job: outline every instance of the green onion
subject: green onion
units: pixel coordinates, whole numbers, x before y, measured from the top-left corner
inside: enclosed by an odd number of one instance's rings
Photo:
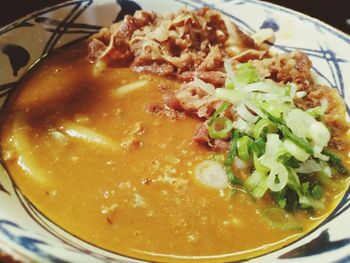
[[[268,108],[267,110],[265,105],[265,107],[261,107],[264,105],[261,105],[260,107],[261,111],[268,117],[269,121],[270,119],[273,123],[278,124],[284,124],[284,123],[281,117],[277,117],[272,114],[268,111]]]
[[[258,157],[262,156],[265,152],[266,144],[263,138],[260,138],[256,140],[251,144],[251,151],[255,153],[257,156]]]
[[[253,157],[253,159],[255,170],[265,174],[269,172],[270,169],[262,164],[257,155],[254,152]]]
[[[285,209],[287,208],[287,199],[285,195],[286,195],[286,189],[284,189],[278,192],[272,192],[272,196],[273,198],[280,208]]]
[[[291,154],[287,153],[282,155],[278,158],[278,161],[292,168],[299,168],[300,166],[300,165],[297,159],[292,156]]]
[[[268,119],[262,119],[258,121],[254,127],[253,132],[253,136],[255,139],[259,139],[261,137],[265,137],[268,132],[272,133],[277,131],[277,129],[275,125]]]
[[[226,88],[229,89],[234,89],[235,87],[234,83],[232,82],[230,82],[226,84]]]
[[[304,196],[299,196],[299,203],[300,203],[302,208],[312,208],[318,210],[323,210],[324,208],[325,207],[323,202],[319,200],[317,200],[310,195],[302,195]]]
[[[326,108],[321,106],[304,111],[296,107],[293,101],[295,97],[301,98],[306,92],[296,92],[296,86],[293,82],[284,87],[270,80],[260,79],[257,71],[251,63],[243,63],[232,67],[232,60],[226,59],[223,64],[227,75],[226,87],[215,89],[215,97],[227,101],[221,105],[208,121],[208,132],[210,137],[216,139],[226,138],[231,131],[232,135],[229,149],[223,165],[230,185],[242,184],[232,170],[234,160],[237,155],[243,162],[253,158],[253,171],[244,183],[244,188],[254,197],[261,198],[268,190],[279,206],[287,210],[293,211],[299,208],[322,210],[325,204],[321,201],[323,194],[323,188],[328,187],[337,188],[338,184],[331,179],[332,170],[337,170],[339,174],[350,174],[343,164],[341,158],[326,149],[330,139],[330,131],[319,119],[325,112]],[[282,210],[268,209],[263,212],[266,220],[274,227],[278,227],[282,229],[300,229],[299,224],[290,224],[290,216]],[[231,105],[235,106],[232,110],[237,117],[233,122],[225,117],[225,112]]]
[[[295,219],[292,215],[286,212],[282,209],[274,207],[275,208],[265,208],[261,213],[264,219],[271,227],[276,228],[283,230],[302,230],[302,228]]]
[[[282,113],[279,107],[273,103],[266,101],[264,101],[260,106],[264,113],[265,113],[270,116],[271,116],[276,119],[279,120],[281,119],[281,113]]]
[[[216,89],[215,90],[215,97],[226,100],[230,101],[234,105],[244,100],[247,95],[246,93],[242,91],[237,89],[218,88]]]
[[[288,152],[292,155],[298,160],[302,162],[306,161],[309,158],[310,154],[309,154],[297,145],[290,140],[291,139],[286,139],[283,143],[284,146]]]
[[[294,169],[288,168],[288,186],[296,192],[299,198],[299,204],[300,204],[302,208],[313,208],[317,210],[321,210],[324,209],[324,205],[322,201],[318,200],[312,196],[312,191],[310,194],[310,184],[309,182],[305,182],[301,184],[299,178]]]
[[[244,184],[249,193],[256,198],[261,198],[265,193],[268,189],[267,182],[267,177],[266,173],[261,172],[257,170],[251,174],[245,182]]]
[[[323,196],[323,188],[318,184],[316,184],[312,187],[311,192],[312,197],[318,200],[322,198]]]
[[[245,63],[241,64],[238,64],[236,67],[236,80],[241,84],[248,84],[260,81],[260,78],[254,66],[250,63]]]
[[[327,156],[321,154],[323,148],[327,146],[329,142],[330,138],[330,132],[327,128],[322,122],[315,120],[311,115],[304,111],[300,109],[295,108],[290,110],[284,117],[285,123],[294,135],[300,138],[305,138],[311,141],[312,149],[312,153],[307,151],[308,153],[313,155],[313,156],[323,160],[328,160]],[[301,145],[298,146],[302,147]]]
[[[343,187],[342,183],[338,182],[335,181],[331,179],[332,178],[328,176],[322,171],[321,171],[314,174],[317,180],[325,187],[337,190],[342,188]]]
[[[233,129],[233,124],[231,120],[226,117],[217,117],[209,126],[209,122],[208,125],[208,132],[210,137],[214,139],[219,139],[227,137],[228,133]],[[221,127],[219,128],[221,129],[217,130],[217,126]]]
[[[298,146],[302,148],[306,153],[313,155],[313,149],[309,143],[305,140],[293,134],[287,126],[283,124],[278,124],[277,126],[278,128],[286,138],[290,139],[293,142]]]
[[[326,108],[322,106],[316,106],[318,107],[311,108],[306,110],[306,112],[308,112],[311,116],[315,118],[319,118],[323,116],[326,111]]]
[[[232,185],[241,184],[240,180],[235,176],[232,170],[232,165],[234,160],[237,153],[237,140],[239,137],[239,132],[236,130],[232,132],[232,138],[230,144],[229,150],[228,151],[227,156],[224,162],[224,168],[228,178],[229,183]]]
[[[250,159],[250,146],[253,142],[253,140],[248,136],[244,135],[244,136],[238,139],[237,142],[237,149],[239,158],[243,160],[244,161],[246,161]]]
[[[214,113],[208,121],[208,125],[210,126],[214,121],[216,119],[223,113],[227,110],[230,104],[227,102],[223,102],[220,106]]]
[[[267,180],[267,185],[271,191],[276,192],[280,191],[287,185],[288,181],[288,171],[286,167],[282,164],[278,162],[273,162],[275,163],[270,164],[269,168],[271,169]]]
[[[208,132],[210,137],[214,139],[218,139],[225,138],[227,135],[232,129],[233,128],[231,120],[225,117],[220,117],[221,113],[222,114],[229,108],[230,104],[227,102],[223,102],[220,106],[214,113],[208,121]],[[217,126],[221,126],[221,129],[217,130]]]
[[[333,153],[328,150],[324,150],[322,153],[327,156],[329,157],[329,162],[330,164],[339,174],[344,175],[348,175],[349,173],[349,171],[343,166],[342,161],[340,157]]]

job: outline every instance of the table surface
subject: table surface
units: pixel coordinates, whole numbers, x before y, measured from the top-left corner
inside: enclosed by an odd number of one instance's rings
[[[350,34],[350,23],[349,0],[283,0],[269,0],[268,2],[275,3],[309,15],[319,19],[349,34]],[[63,2],[66,0],[11,0],[4,4],[0,4],[0,26],[5,25],[31,12],[57,3]]]

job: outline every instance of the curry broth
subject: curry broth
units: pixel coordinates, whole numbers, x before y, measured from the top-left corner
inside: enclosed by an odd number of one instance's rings
[[[86,61],[86,46],[81,44],[57,52],[44,60],[31,71],[21,83],[17,92],[8,102],[4,112],[1,139],[3,158],[14,180],[24,195],[46,216],[62,228],[86,241],[108,250],[137,258],[162,261],[195,260],[198,256],[201,262],[223,259],[232,260],[256,256],[283,246],[302,236],[327,216],[342,194],[327,192],[326,210],[313,216],[303,212],[297,212],[295,216],[304,230],[279,230],[268,225],[259,214],[260,210],[271,205],[266,200],[256,201],[242,191],[232,195],[229,189],[219,191],[211,189],[197,181],[194,174],[195,166],[209,157],[213,152],[192,142],[192,135],[199,120],[186,116],[178,120],[145,111],[149,103],[163,101],[160,87],[165,86],[175,89],[179,87],[179,83],[156,76],[136,73],[126,68],[111,68],[95,77],[93,73],[93,65]],[[122,96],[115,96],[115,90],[122,85],[141,80],[147,81],[146,86]],[[101,136],[91,141],[72,131],[77,127],[87,129],[92,135]]]

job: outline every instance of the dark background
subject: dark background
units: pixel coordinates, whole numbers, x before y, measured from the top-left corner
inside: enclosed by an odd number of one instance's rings
[[[309,15],[319,19],[349,34],[350,34],[350,25],[345,21],[350,18],[350,0],[270,0],[269,2],[275,3]],[[42,8],[51,5],[61,2],[65,0],[12,0],[8,1],[0,0],[0,22],[0,26],[13,21],[31,12]]]

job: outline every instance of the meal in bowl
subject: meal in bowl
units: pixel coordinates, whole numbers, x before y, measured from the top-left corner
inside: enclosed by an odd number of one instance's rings
[[[183,10],[163,16],[148,11],[139,11],[120,22],[102,30],[85,42],[58,50],[41,61],[24,77],[15,93],[9,98],[2,112],[1,136],[2,158],[15,183],[30,202],[49,219],[70,233],[92,244],[119,254],[146,260],[174,262],[195,260],[204,261],[240,260],[260,255],[282,247],[301,237],[321,223],[334,208],[348,186],[348,158],[349,144],[345,105],[336,90],[315,83],[311,73],[312,63],[304,53],[297,51],[284,54],[273,54],[262,43],[271,37],[271,32],[266,30],[249,37],[220,12],[206,8],[193,11]]]

